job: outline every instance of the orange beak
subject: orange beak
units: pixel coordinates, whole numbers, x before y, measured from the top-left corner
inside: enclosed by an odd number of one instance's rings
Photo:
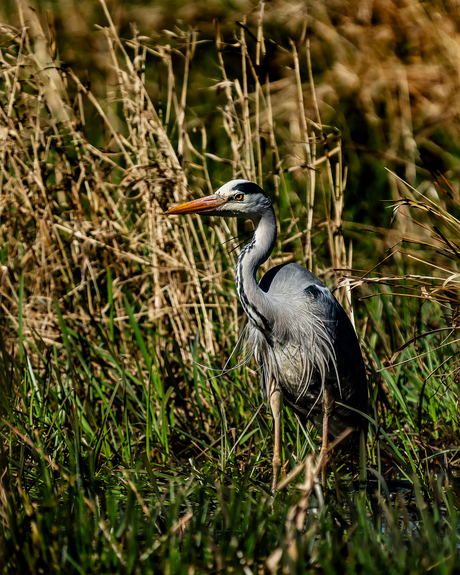
[[[226,199],[220,196],[214,194],[212,195],[185,203],[172,208],[163,213],[166,215],[198,213],[202,213],[213,210],[225,203],[226,203]]]

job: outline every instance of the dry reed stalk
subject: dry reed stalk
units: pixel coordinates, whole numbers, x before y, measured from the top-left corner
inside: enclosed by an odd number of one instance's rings
[[[9,28],[8,37],[16,59],[4,60],[0,96],[4,105],[0,110],[7,127],[0,157],[0,209],[10,216],[0,224],[0,234],[7,248],[10,276],[1,289],[1,305],[11,326],[10,342],[21,321],[23,342],[32,357],[32,336],[37,335],[43,345],[60,344],[61,332],[56,304],[65,322],[87,339],[96,333],[96,323],[112,331],[124,355],[132,352],[130,317],[123,298],[129,298],[133,316],[150,339],[160,365],[175,340],[186,363],[193,360],[188,344],[198,331],[204,355],[212,356],[235,345],[242,323],[232,279],[237,255],[224,243],[238,231],[236,220],[208,229],[200,218],[189,218],[185,224],[163,216],[163,207],[187,198],[202,185],[209,191],[218,186],[216,166],[222,166],[226,174],[256,180],[280,197],[280,185],[291,221],[282,223],[286,237],[294,235],[313,266],[312,229],[322,216],[315,217],[317,174],[326,164],[335,213],[329,217],[326,206],[320,207],[333,236],[329,242],[333,267],[346,264],[340,235],[344,188],[341,165],[336,172],[335,194],[332,178],[334,158],[341,160],[340,144],[326,154],[319,153],[325,144],[316,101],[317,121],[308,120],[298,50],[293,44],[291,56],[294,67],[288,82],[295,87],[298,100],[289,126],[282,120],[292,104],[280,95],[287,85],[259,76],[266,55],[264,30],[265,4],[261,3],[254,36],[247,21],[240,25],[237,39],[226,43],[216,23],[216,57],[222,75],[213,88],[222,91],[219,102],[221,125],[210,125],[192,115],[189,102],[198,38],[196,30],[170,32],[166,42],[151,43],[132,25],[132,39],[122,42],[105,3],[100,0],[108,23],[99,33],[106,43],[106,99],[102,99],[73,71],[57,64],[37,15],[33,19],[33,37],[27,27],[18,32]],[[165,79],[165,101],[149,92],[151,59]],[[307,207],[303,206],[292,186],[294,173],[307,184]],[[242,63],[237,75],[226,62],[226,52],[238,49]],[[285,250],[282,256],[275,252],[271,262],[292,261],[297,255]],[[288,132],[301,117],[301,155],[298,151],[298,134]],[[113,304],[108,304],[108,269],[111,275]],[[94,134],[94,124],[105,134],[105,145]],[[209,131],[213,142],[220,141],[221,149],[210,148]],[[266,151],[262,149],[263,134],[270,136]],[[19,292],[21,275],[25,278],[23,296]],[[302,222],[307,212],[307,230]]]
[[[302,84],[300,73],[299,59],[296,47],[293,41],[290,41],[295,69],[295,74],[300,123],[300,135],[305,154],[305,160],[307,165],[306,190],[307,203],[306,207],[307,213],[306,239],[305,246],[305,260],[308,268],[313,270],[313,254],[311,242],[311,237],[313,221],[313,213],[316,189],[315,182],[315,171],[307,168],[317,159],[312,154],[312,148],[310,141],[305,114],[305,109]],[[313,147],[314,145],[314,136],[313,138]]]

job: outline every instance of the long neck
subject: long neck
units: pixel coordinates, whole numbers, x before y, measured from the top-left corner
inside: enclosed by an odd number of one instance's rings
[[[237,261],[235,278],[237,291],[244,310],[248,316],[262,331],[266,332],[270,330],[271,308],[267,295],[258,285],[256,275],[258,269],[269,257],[274,247],[277,235],[277,228],[274,210],[270,207],[258,221],[254,221],[255,231],[252,241],[242,250]]]

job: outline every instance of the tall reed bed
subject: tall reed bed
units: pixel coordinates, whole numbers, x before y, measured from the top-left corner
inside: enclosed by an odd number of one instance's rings
[[[424,327],[436,312],[441,291],[426,285],[428,303],[416,314],[416,303],[401,307],[402,292],[394,293],[379,279],[385,297],[366,299],[356,307],[356,325],[367,357],[372,404],[370,441],[358,466],[338,453],[325,491],[318,486],[314,455],[316,436],[286,410],[283,429],[284,487],[273,501],[270,495],[271,421],[258,390],[258,374],[252,366],[236,367],[223,375],[219,372],[237,343],[243,322],[232,280],[241,235],[251,230],[244,224],[189,218],[182,222],[162,216],[167,206],[211,191],[230,178],[242,177],[261,183],[274,200],[280,225],[279,241],[269,265],[292,260],[305,264],[331,286],[341,283],[335,294],[353,314],[353,244],[344,238],[347,170],[343,162],[341,132],[323,124],[314,84],[310,45],[306,38],[273,49],[273,38],[265,32],[264,4],[230,34],[215,23],[215,42],[203,42],[195,29],[175,29],[152,41],[132,25],[130,39],[121,39],[103,0],[105,23],[98,31],[104,42],[105,96],[93,92],[89,78],[58,61],[52,17],[45,28],[37,13],[18,3],[19,28],[1,25],[0,136],[1,337],[0,512],[2,547],[0,558],[6,572],[169,572],[315,572],[325,569],[347,572],[428,569],[448,572],[458,566],[457,493],[452,471],[458,452],[444,443],[457,434],[455,372],[436,385],[430,365],[445,365],[447,345],[433,345],[438,332],[407,343],[409,326]],[[454,313],[440,318],[440,329],[452,329]],[[418,344],[419,364],[407,361],[414,355],[409,343]],[[439,238],[456,253],[446,231]],[[359,284],[371,284],[370,275],[359,275]],[[212,63],[211,72],[199,65],[208,58]],[[444,285],[445,293],[456,290],[451,280]]]

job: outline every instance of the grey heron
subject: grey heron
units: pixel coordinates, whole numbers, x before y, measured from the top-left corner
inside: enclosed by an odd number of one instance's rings
[[[358,339],[353,326],[344,310],[324,283],[307,269],[295,263],[282,264],[272,268],[257,282],[256,271],[269,257],[274,247],[277,236],[277,225],[272,203],[261,187],[252,182],[240,179],[228,182],[211,195],[168,209],[166,215],[195,213],[225,217],[251,218],[255,229],[253,239],[241,251],[237,261],[235,277],[237,293],[248,319],[246,338],[261,372],[261,387],[270,404],[274,420],[273,480],[272,491],[276,490],[278,472],[280,465],[280,420],[283,397],[304,418],[311,420],[322,435],[322,454],[325,461],[329,435],[336,437],[350,427],[358,432],[367,430],[367,420],[356,411],[368,414],[368,397],[366,373]]]

